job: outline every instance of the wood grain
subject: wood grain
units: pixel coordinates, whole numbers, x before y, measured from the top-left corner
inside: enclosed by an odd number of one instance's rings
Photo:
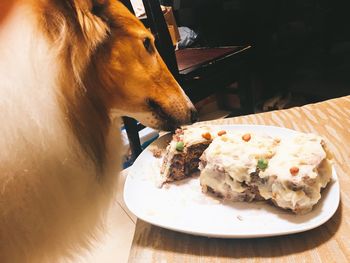
[[[140,220],[137,221],[135,233],[129,258],[129,262],[170,262],[174,263],[195,262],[307,262],[350,262],[350,178],[349,174],[350,166],[350,96],[344,97],[302,107],[285,110],[206,122],[214,124],[257,124],[272,125],[289,128],[304,132],[312,132],[323,136],[327,141],[330,148],[334,154],[335,164],[341,187],[341,203],[335,215],[325,224],[315,229],[302,233],[278,237],[251,239],[219,239],[199,237],[183,234],[153,226]]]

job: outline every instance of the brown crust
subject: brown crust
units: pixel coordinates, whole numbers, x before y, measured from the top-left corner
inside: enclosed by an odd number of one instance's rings
[[[206,142],[192,145],[191,146],[187,148],[186,160],[185,167],[185,174],[188,176],[193,173],[199,171],[198,166],[199,166],[200,158],[203,153],[210,143],[210,141]]]
[[[185,153],[181,152],[181,153],[176,154],[173,156],[169,170],[169,178],[171,178],[171,180],[178,180],[182,179],[186,176],[185,169],[185,165],[186,157]]]
[[[171,162],[167,176],[167,181],[181,180],[182,179],[190,176],[196,172],[200,170],[198,169],[200,158],[204,151],[209,145],[211,141],[207,141],[209,142],[197,143],[185,148],[182,152],[178,151],[174,154],[171,160],[168,160],[169,152],[167,154],[164,158],[162,167],[161,172],[163,175],[165,172],[166,163]]]
[[[243,201],[247,202],[264,200],[265,199],[261,196],[257,186],[255,185],[249,185],[242,181],[242,185],[246,188],[244,192],[240,193],[237,193],[237,198],[234,197],[229,194],[228,195],[224,195],[220,192],[216,192],[214,189],[207,185],[201,185],[202,187],[202,192],[206,193],[209,192],[220,198],[230,200]],[[225,174],[225,172],[223,171],[219,173],[221,173]],[[229,187],[229,185],[226,186]]]
[[[225,198],[224,197],[221,193],[214,191],[211,187],[207,186],[204,187],[206,188],[206,192],[212,193],[213,194],[217,197],[221,198]],[[202,190],[203,188],[204,186],[202,186]]]

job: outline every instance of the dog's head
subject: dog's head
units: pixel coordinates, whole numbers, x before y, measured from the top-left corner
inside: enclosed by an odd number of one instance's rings
[[[143,25],[123,4],[115,0],[67,0],[55,2],[63,8],[69,9],[70,23],[75,26],[74,35],[78,32],[85,45],[73,46],[71,50],[76,50],[75,61],[75,71],[84,70],[85,85],[88,91],[103,99],[104,103],[111,112],[136,118],[144,124],[151,127],[163,129],[173,129],[180,125],[192,123],[196,120],[196,112],[194,107],[166,66],[155,47],[153,35]],[[83,56],[86,56],[85,62],[81,62]]]
[[[104,83],[106,88],[110,90],[113,107],[143,122],[149,126],[168,129],[173,128],[179,125],[194,122],[196,117],[195,109],[177,82],[171,74],[160,56],[155,46],[153,35],[142,25],[140,21],[130,14],[128,10],[118,2],[114,1],[106,1],[101,10],[109,20],[111,38],[109,50],[111,51],[107,59],[110,61],[103,70],[101,77],[106,72]]]

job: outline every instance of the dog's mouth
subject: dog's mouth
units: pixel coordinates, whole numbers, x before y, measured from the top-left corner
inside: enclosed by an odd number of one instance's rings
[[[152,99],[147,99],[146,102],[151,111],[153,116],[156,118],[159,123],[159,128],[163,130],[174,130],[179,127],[183,123],[172,115],[167,112],[159,103]]]
[[[151,111],[153,116],[157,119],[159,126],[160,129],[165,130],[171,131],[174,130],[182,125],[189,124],[195,122],[197,119],[197,114],[195,110],[188,110],[188,112],[181,117],[177,117],[176,115],[170,113],[166,110],[156,101],[152,99],[147,99],[146,102]]]

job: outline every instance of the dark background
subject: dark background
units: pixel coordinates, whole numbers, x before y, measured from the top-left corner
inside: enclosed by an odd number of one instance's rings
[[[199,38],[194,46],[218,46],[250,44],[254,47],[254,54],[252,65],[262,87],[262,100],[278,94],[292,93],[299,96],[300,94],[306,98],[307,103],[350,94],[350,1],[340,0],[336,1],[324,0],[226,0],[191,0],[173,1],[169,0],[163,2],[173,5],[178,26],[187,26],[199,33]]]

